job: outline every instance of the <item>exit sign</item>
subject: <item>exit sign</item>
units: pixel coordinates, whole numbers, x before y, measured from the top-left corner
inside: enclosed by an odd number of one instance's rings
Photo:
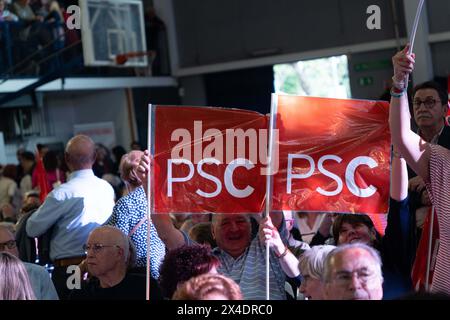
[[[381,60],[368,62],[356,64],[354,65],[354,69],[356,72],[367,71],[377,70],[384,69],[390,69],[392,68],[392,64],[391,60],[387,59],[385,60]]]
[[[368,86],[373,85],[374,81],[373,77],[360,77],[358,80],[358,84],[361,86]]]

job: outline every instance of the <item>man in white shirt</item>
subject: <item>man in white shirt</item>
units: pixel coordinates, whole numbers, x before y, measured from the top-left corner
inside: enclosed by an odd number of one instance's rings
[[[26,227],[27,234],[31,237],[38,237],[52,228],[52,239],[50,243],[50,257],[55,266],[52,277],[60,298],[65,299],[70,293],[66,283],[67,278],[71,275],[66,273],[68,267],[72,265],[78,265],[85,257],[83,246],[86,242],[90,232],[97,227],[104,224],[111,215],[114,204],[114,190],[107,182],[96,177],[92,170],[96,155],[94,142],[88,137],[83,135],[77,135],[67,142],[65,157],[67,165],[72,172],[67,182],[61,185],[50,193],[40,208],[28,219]]]

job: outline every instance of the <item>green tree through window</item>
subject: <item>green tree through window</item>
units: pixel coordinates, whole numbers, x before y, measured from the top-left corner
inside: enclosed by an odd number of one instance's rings
[[[275,89],[276,93],[281,93],[299,95],[338,98],[351,98],[348,70],[348,65],[347,56],[343,55],[341,56],[294,62],[296,63],[280,64],[274,66],[275,82]]]

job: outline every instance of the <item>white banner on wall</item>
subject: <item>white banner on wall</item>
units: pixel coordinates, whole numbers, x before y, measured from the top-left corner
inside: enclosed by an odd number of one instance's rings
[[[79,134],[83,134],[89,136],[96,143],[101,143],[107,147],[111,148],[116,145],[115,127],[113,122],[97,122],[99,123],[75,124],[74,127],[74,133],[75,135]]]

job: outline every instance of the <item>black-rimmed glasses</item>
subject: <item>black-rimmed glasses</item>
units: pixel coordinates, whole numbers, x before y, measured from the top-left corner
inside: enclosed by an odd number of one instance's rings
[[[415,99],[413,102],[413,107],[416,109],[418,109],[422,103],[423,103],[426,108],[428,109],[432,109],[436,104],[436,102],[440,102],[441,101],[431,98],[426,98],[425,100]]]

